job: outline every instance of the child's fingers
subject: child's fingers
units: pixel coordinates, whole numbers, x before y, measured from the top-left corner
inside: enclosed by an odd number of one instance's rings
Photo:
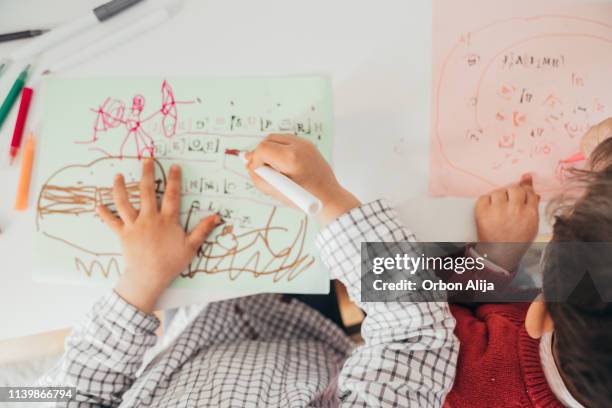
[[[152,159],[148,158],[143,161],[141,181],[140,182],[140,211],[144,214],[157,212],[157,204],[155,192],[154,169],[154,163]]]
[[[295,152],[287,145],[264,140],[256,148],[248,158],[247,169],[252,170],[265,165],[269,165],[279,171],[286,172],[293,167],[295,160]]]
[[[113,185],[113,198],[118,212],[123,222],[128,223],[132,223],[137,217],[137,212],[130,202],[129,199],[123,175],[119,174],[115,177]]]
[[[527,203],[527,190],[519,185],[513,185],[507,188],[508,200],[511,204],[521,205]]]
[[[123,226],[123,222],[118,218],[114,215],[111,212],[105,205],[100,204],[96,208],[98,214],[104,223],[112,229],[115,233],[119,234]]]
[[[508,194],[506,190],[507,189],[500,189],[493,191],[490,195],[492,204],[499,204],[506,203],[508,200]]]
[[[481,209],[482,209],[491,204],[491,199],[490,195],[486,194],[481,196],[480,196],[476,202],[475,208],[477,212]]]
[[[202,245],[206,239],[214,229],[217,226],[221,224],[221,218],[218,214],[214,214],[207,217],[200,222],[189,234],[187,238],[187,242],[193,251],[197,251]]]
[[[522,175],[521,180],[520,178],[519,184],[524,190],[526,194],[526,203],[530,205],[535,205],[539,204],[540,199],[540,195],[536,193],[533,184],[533,178],[531,174],[527,173],[527,174]]]
[[[519,183],[520,186],[527,189],[533,190],[533,178],[531,174],[525,174],[523,175],[522,175],[520,180]]]
[[[180,210],[180,200],[181,178],[181,171],[180,167],[176,165],[172,165],[169,172],[168,181],[164,195],[161,208],[161,213],[169,217],[178,218]]]
[[[290,144],[294,141],[297,136],[293,134],[273,134],[275,133],[267,135],[264,140],[278,143],[283,144]]]
[[[530,191],[528,191],[526,197],[526,201],[528,205],[537,206],[539,203],[541,198],[539,194],[537,194],[532,190]]]

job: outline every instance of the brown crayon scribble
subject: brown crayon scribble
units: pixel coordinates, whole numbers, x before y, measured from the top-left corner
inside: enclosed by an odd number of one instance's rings
[[[286,228],[273,225],[277,208],[273,206],[264,227],[250,230],[237,235],[231,224],[225,226],[221,234],[217,235],[213,241],[207,240],[188,267],[187,271],[180,275],[184,277],[192,277],[199,273],[214,274],[227,273],[230,280],[236,280],[242,273],[250,273],[255,277],[272,275],[272,281],[277,282],[284,278],[288,281],[291,281],[314,264],[315,258],[304,251],[305,240],[308,224],[308,218],[305,214],[299,222],[299,227],[295,235],[287,237],[287,245],[280,249],[273,249],[270,244],[270,232],[276,230],[288,232]],[[252,255],[244,262],[238,264],[237,255],[253,249]],[[193,210],[198,208],[192,206],[189,211],[185,227],[187,231]],[[261,260],[267,258],[271,259],[263,264]],[[254,249],[260,246],[264,247],[261,249]]]
[[[271,206],[263,227],[249,229],[239,228],[229,220],[222,232],[204,243],[182,276],[190,279],[200,273],[209,274],[227,274],[229,280],[235,281],[243,274],[250,274],[255,277],[269,276],[274,283],[284,280],[291,281],[315,264],[315,257],[304,250],[308,228],[308,218],[305,214],[298,220],[295,232],[277,222],[277,207]],[[108,160],[120,161],[131,158],[104,157],[85,165],[71,165],[63,167],[51,175],[43,184],[38,197],[36,222],[37,230],[50,239],[94,256],[112,256],[105,266],[101,257],[88,263],[75,256],[76,269],[90,277],[98,272],[106,278],[115,273],[120,274],[118,259],[119,253],[106,252],[90,248],[76,238],[83,235],[68,236],[62,231],[48,231],[44,221],[45,217],[61,216],[66,217],[66,222],[79,222],[79,216],[96,217],[95,209],[98,204],[105,204],[114,212],[112,187],[101,186],[83,182],[79,174],[95,170],[89,168]],[[156,165],[156,192],[159,199],[163,196],[166,183],[166,176],[160,163],[155,159]],[[131,180],[126,185],[130,202],[138,209],[140,203],[139,183]],[[196,223],[194,213],[200,211],[199,203],[195,200],[187,212],[184,228],[189,231],[191,222]],[[275,239],[275,248],[270,243],[272,233],[284,233],[285,244],[279,244],[279,239]],[[80,171],[75,173],[65,173],[76,168]],[[253,204],[257,200],[243,199]],[[244,261],[245,253],[249,257]]]
[[[111,257],[104,266],[103,261],[94,259],[94,260],[87,263],[80,258],[76,257],[74,259],[77,272],[83,272],[86,276],[91,277],[95,272],[99,272],[104,278],[108,278],[113,272],[118,276],[122,275],[121,274],[118,261],[115,257]]]
[[[100,203],[109,206],[113,205],[112,191],[112,187],[84,186],[75,187],[71,186],[45,185],[41,191],[38,210],[38,213],[40,217],[50,214],[62,214],[77,215],[85,213],[95,213],[96,208]],[[137,206],[139,203],[139,182],[131,182],[126,184],[129,200],[132,204]]]
[[[122,159],[117,157],[103,157],[95,160],[85,165],[69,165],[61,168],[48,177],[41,187],[37,202],[37,215],[36,220],[37,230],[40,230],[40,221],[47,215],[66,215],[77,216],[83,214],[95,214],[97,205],[102,204],[107,206],[114,212],[114,203],[112,195],[112,179],[109,178],[110,187],[85,184],[80,180],[66,182],[61,178],[65,172],[74,169],[82,170],[84,174],[89,169],[110,160],[118,162],[137,159],[133,157],[126,157]],[[156,170],[156,194],[159,200],[163,195],[166,183],[166,176],[160,162],[154,159]],[[131,181],[126,183],[129,201],[138,209],[140,202],[139,181]],[[52,234],[47,233],[48,237],[53,238]]]

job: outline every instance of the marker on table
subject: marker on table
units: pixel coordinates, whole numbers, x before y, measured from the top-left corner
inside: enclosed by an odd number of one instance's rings
[[[322,202],[316,197],[289,178],[268,166],[261,166],[254,170],[255,173],[275,188],[291,201],[304,212],[309,215],[316,215],[322,210]],[[245,163],[249,162],[245,156],[245,152],[234,149],[227,149],[224,154],[237,156]]]
[[[561,163],[569,164],[573,164],[587,159],[583,152],[578,152],[565,159],[561,160]]]
[[[31,57],[48,50],[55,45],[97,24],[105,21],[142,0],[112,0],[95,8],[90,12],[71,22],[64,24],[37,38],[15,51],[13,54],[9,55],[9,59],[13,61],[19,60]]]
[[[9,63],[9,61],[5,59],[4,60],[0,60],[0,78],[7,67]]]
[[[9,155],[10,157],[10,164],[12,165],[18,153],[21,144],[22,138],[33,93],[33,89],[25,86],[22,91],[20,105],[11,143]]]
[[[50,30],[46,30],[37,29],[35,30],[29,30],[0,34],[0,42],[4,42],[22,39],[35,37],[44,34]]]
[[[21,72],[13,84],[0,108],[0,128],[8,115],[17,98],[24,86],[31,65],[27,65],[25,69]]]
[[[147,30],[157,26],[167,20],[169,17],[168,11],[164,8],[158,8],[142,16],[138,16],[138,19],[131,23],[125,28],[119,30],[99,41],[93,43],[70,55],[55,62],[42,72],[43,75],[62,70],[67,69],[88,59],[96,57],[101,53],[115,46],[126,42]]]
[[[15,205],[15,209],[21,211],[27,208],[28,199],[35,150],[35,141],[32,133],[30,133],[24,147],[21,169]]]

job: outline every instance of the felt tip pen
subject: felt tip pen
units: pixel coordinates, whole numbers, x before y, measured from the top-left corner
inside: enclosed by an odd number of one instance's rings
[[[0,128],[6,119],[11,109],[24,86],[27,78],[30,67],[28,64],[25,69],[21,72],[13,84],[0,108]]]
[[[158,8],[144,15],[133,17],[134,21],[125,27],[104,38],[85,47],[77,52],[60,59],[42,72],[42,75],[67,69],[88,59],[96,57],[107,50],[111,49],[115,46],[126,42],[134,38],[144,31],[157,27],[170,17],[165,8]]]
[[[9,64],[9,60],[0,60],[0,78],[4,72],[5,71]]]
[[[100,23],[102,23],[125,10],[142,1],[143,0],[112,0],[95,8],[89,12],[76,19],[61,25],[38,37],[13,52],[9,57],[13,61],[17,61],[32,57],[46,51],[59,44]]]
[[[35,37],[44,34],[50,30],[46,30],[37,29],[35,30],[27,30],[15,32],[0,34],[0,42],[4,42]]]
[[[23,150],[23,155],[16,199],[15,204],[15,210],[22,211],[27,208],[33,164],[35,151],[35,140],[32,133],[30,133]]]
[[[21,144],[30,104],[33,93],[33,89],[25,86],[22,91],[20,105],[11,143],[9,154],[10,160],[10,164],[12,165],[18,153]]]

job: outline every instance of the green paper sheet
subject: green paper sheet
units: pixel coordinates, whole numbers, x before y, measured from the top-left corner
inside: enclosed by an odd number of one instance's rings
[[[158,198],[163,194],[168,167],[177,162],[183,169],[181,223],[190,230],[201,218],[218,211],[226,221],[206,241],[186,271],[172,283],[174,287],[196,288],[213,293],[224,290],[231,297],[246,293],[269,292],[294,293],[327,293],[329,283],[328,273],[318,264],[313,242],[317,230],[314,221],[299,211],[285,206],[257,191],[251,182],[239,157],[225,155],[225,149],[250,149],[268,133],[293,133],[312,141],[329,161],[332,147],[332,100],[329,80],[319,77],[245,78],[128,78],[48,79],[44,85],[44,117],[38,153],[34,278],[39,281],[111,286],[124,268],[119,240],[102,222],[95,212],[96,205],[101,203],[113,210],[112,187],[114,174],[124,173],[132,203],[137,207],[139,200],[138,184],[142,157],[154,156]]]

